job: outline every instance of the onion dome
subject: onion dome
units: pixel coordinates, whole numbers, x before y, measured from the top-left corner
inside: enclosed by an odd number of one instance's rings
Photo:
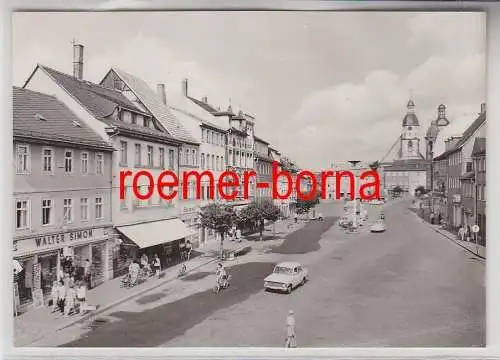
[[[403,119],[402,126],[404,127],[415,126],[419,126],[419,122],[414,110],[415,104],[412,99],[410,99],[407,104],[407,113]]]

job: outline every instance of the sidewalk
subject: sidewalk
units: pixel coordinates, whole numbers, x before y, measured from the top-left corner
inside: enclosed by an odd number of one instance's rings
[[[431,229],[457,244],[458,245],[463,248],[475,255],[483,259],[486,259],[486,248],[480,245],[467,241],[463,241],[458,239],[456,234],[447,230],[441,228],[441,225],[435,225],[430,223],[428,216],[423,219],[418,215],[418,211],[415,210],[414,212],[418,219],[421,220],[428,225]]]
[[[173,281],[177,279],[177,274],[181,264],[178,264],[162,271],[159,279],[151,278],[144,282],[132,288],[125,288],[121,287],[121,277],[109,280],[103,284],[87,292],[87,301],[89,305],[100,305],[97,310],[83,316],[77,315],[73,315],[67,318],[57,315],[51,313],[51,309],[47,306],[38,309],[32,308],[25,313],[14,318],[14,346],[28,346],[36,341],[62,329],[76,324],[91,320],[97,315],[132,298],[137,297],[163,284]],[[188,273],[196,272],[197,269],[205,265],[218,260],[219,250],[218,242],[213,241],[208,243],[201,249],[196,249],[193,251],[200,254],[186,263]],[[252,242],[245,240],[241,242],[225,242],[224,248],[230,250],[237,250],[250,245],[250,247]]]

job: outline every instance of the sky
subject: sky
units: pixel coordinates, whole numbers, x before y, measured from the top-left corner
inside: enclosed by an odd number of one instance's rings
[[[481,103],[486,101],[486,15],[481,13],[330,12],[80,12],[42,13],[14,13],[12,20],[13,84],[21,87],[38,62],[68,74],[72,74],[72,39],[84,44],[84,79],[98,83],[110,67],[116,67],[142,78],[155,90],[157,83],[166,83],[168,101],[180,95],[182,78],[189,78],[189,93],[197,99],[207,95],[209,103],[226,108],[231,101],[233,108],[256,116],[256,134],[293,159],[299,166],[316,170],[328,168],[333,162],[351,160],[381,160],[399,136],[408,98],[413,98],[423,136],[431,120],[437,118],[437,105],[446,104],[450,125],[442,130],[435,148],[436,155],[444,150],[443,140],[450,135],[459,135],[477,117]],[[140,3],[130,0],[132,5]]]

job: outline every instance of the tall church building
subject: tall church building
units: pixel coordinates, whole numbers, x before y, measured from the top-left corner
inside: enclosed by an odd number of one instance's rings
[[[381,166],[383,169],[383,179],[385,195],[389,196],[393,195],[395,188],[399,187],[402,191],[402,196],[411,196],[415,194],[415,189],[421,186],[426,187],[427,169],[429,165],[421,151],[421,145],[425,147],[425,140],[422,141],[422,135],[419,121],[415,109],[415,103],[411,98],[407,104],[407,111],[402,120],[400,136],[396,140],[391,148],[381,161]]]

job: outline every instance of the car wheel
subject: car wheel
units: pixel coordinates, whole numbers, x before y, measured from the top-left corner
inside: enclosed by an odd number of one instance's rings
[[[304,285],[306,282],[307,281],[305,277],[302,279],[301,285]]]
[[[287,288],[287,294],[291,294],[292,290],[292,286],[290,283]]]

